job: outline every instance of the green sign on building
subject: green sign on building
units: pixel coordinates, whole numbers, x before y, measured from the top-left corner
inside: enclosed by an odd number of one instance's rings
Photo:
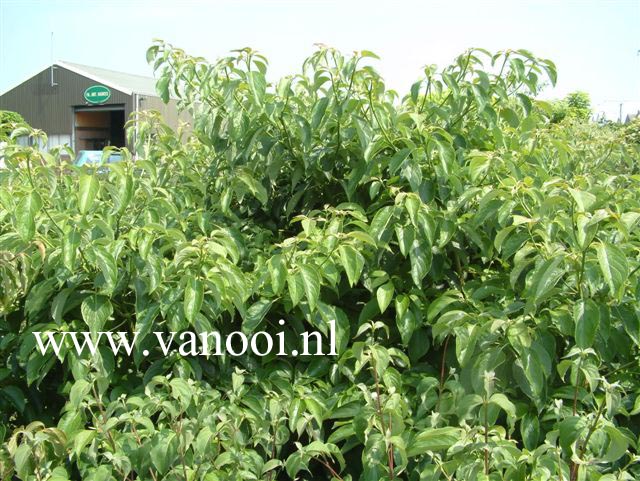
[[[111,97],[111,92],[109,88],[103,85],[95,85],[88,88],[84,91],[84,97],[87,102],[91,104],[101,104],[107,101]]]

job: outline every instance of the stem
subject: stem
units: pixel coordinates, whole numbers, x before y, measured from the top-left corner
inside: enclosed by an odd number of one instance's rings
[[[272,426],[273,431],[272,442],[271,459],[275,459],[276,453],[276,441],[277,427],[277,423],[273,423]],[[271,481],[273,477],[274,471],[275,470],[271,470],[269,473],[268,480]]]
[[[329,470],[332,476],[341,481],[345,481],[343,479],[328,462],[321,458],[317,458],[317,460]]]
[[[576,380],[576,385],[574,390],[573,407],[573,416],[576,416],[577,412],[577,403],[578,393],[580,382],[580,371],[582,363],[583,358],[581,356],[578,362],[578,363],[578,364]]]
[[[584,358],[580,357],[577,370],[576,383],[574,391],[573,406],[573,416],[577,416],[577,411],[578,393],[580,382],[580,371],[583,359]],[[578,475],[579,465],[573,461],[571,461],[570,468],[570,481],[576,481]]]
[[[393,148],[394,146],[393,142],[390,138],[385,128],[382,124],[380,120],[374,107],[372,95],[372,87],[368,91],[369,102],[371,109],[373,115],[389,146]]]
[[[383,432],[386,439],[387,433],[387,429],[385,425],[384,418],[382,410],[380,389],[379,380],[376,368],[375,360],[372,355],[371,359],[372,361],[372,368],[374,379],[376,391],[377,410]],[[394,448],[392,443],[390,443],[387,454],[388,458],[389,475],[391,480],[395,479],[394,478],[394,461],[393,457],[394,453]]]
[[[484,438],[485,442],[484,455],[484,474],[488,476],[489,472],[489,460],[488,437],[488,401],[486,395],[484,397]]]
[[[132,421],[131,428],[137,443],[140,447],[142,446],[142,442],[138,432],[135,426],[135,421]],[[157,481],[156,473],[152,470],[154,469],[149,468],[149,472],[153,480],[153,481]],[[126,409],[126,405],[125,403],[125,407]]]
[[[444,389],[445,378],[446,360],[446,354],[450,337],[448,335],[445,339],[441,360],[439,389],[438,398],[436,406],[436,411],[438,411],[440,406],[441,397]]]
[[[591,437],[595,431],[599,419],[604,409],[606,402],[603,400],[596,413],[596,415],[583,442],[579,444],[578,453],[578,458],[582,458],[586,451],[589,441]],[[577,481],[579,472],[580,465],[576,463],[572,462],[570,474],[570,481]]]
[[[560,453],[557,447],[557,445],[555,449],[556,453],[558,462],[558,475],[559,481],[564,481],[563,475],[562,472],[562,465]]]
[[[95,383],[92,383],[91,386],[93,394],[102,417],[102,424],[99,429],[106,434],[107,438],[112,449],[115,454],[117,450],[115,441],[112,436],[109,430],[105,430],[104,427],[107,421],[107,415],[104,409],[104,407],[95,387]],[[132,481],[131,478],[124,474],[121,470],[116,467],[116,470],[123,476],[123,480],[128,480]]]
[[[186,465],[184,447],[181,443],[179,445],[180,447],[179,451],[181,463],[182,464],[183,472],[184,477],[185,481],[189,481],[189,480],[186,469]],[[177,434],[179,438],[182,434],[182,425],[183,421],[182,417],[182,413],[181,412],[178,421],[178,425]]]

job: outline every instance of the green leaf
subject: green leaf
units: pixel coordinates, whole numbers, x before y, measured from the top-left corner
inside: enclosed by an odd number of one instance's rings
[[[516,414],[516,410],[515,406],[505,395],[500,393],[496,393],[490,397],[489,402],[494,404],[501,408],[510,418],[515,418]]]
[[[369,231],[370,235],[379,243],[383,242],[385,235],[390,229],[392,224],[394,212],[394,206],[385,206],[376,212],[372,220]]]
[[[248,333],[254,332],[266,315],[274,301],[273,300],[261,299],[247,309],[244,319],[242,327],[243,332]]]
[[[0,389],[0,394],[9,400],[13,405],[18,413],[23,413],[25,407],[26,401],[24,394],[21,389],[16,386],[10,385],[4,387]]]
[[[287,272],[284,256],[279,253],[271,258],[268,262],[268,268],[271,280],[273,290],[274,294],[278,294],[282,291],[284,287],[286,282]]]
[[[535,271],[531,281],[529,292],[529,299],[532,304],[537,304],[545,299],[551,292],[564,273],[564,268],[562,267],[563,257],[559,255],[546,260],[541,263]]]
[[[309,264],[300,265],[300,272],[306,297],[311,311],[314,311],[320,294],[320,281],[321,283],[320,275],[316,267]]]
[[[407,457],[413,457],[430,452],[440,451],[448,449],[460,439],[462,438],[463,429],[452,427],[445,427],[441,428],[427,428],[415,436],[412,442],[408,444]]]
[[[82,318],[93,333],[103,330],[105,323],[113,313],[113,307],[108,297],[101,295],[91,295],[83,300],[81,307]]]
[[[362,254],[352,246],[347,244],[343,244],[338,247],[341,263],[347,275],[350,286],[353,287],[359,280],[364,266],[365,260]]]
[[[200,311],[203,303],[204,295],[204,284],[199,278],[189,275],[187,278],[184,293],[184,298],[183,307],[185,316],[188,322],[192,324],[194,322],[197,315]]]
[[[265,78],[263,74],[257,71],[247,72],[247,79],[253,95],[256,100],[257,104],[261,105],[263,102],[266,90],[266,82]]]
[[[264,186],[260,182],[256,180],[250,172],[246,170],[242,170],[236,173],[237,178],[244,184],[246,185],[252,195],[258,199],[263,205],[267,203],[268,199],[268,194]]]
[[[389,281],[378,288],[376,292],[376,296],[379,308],[381,313],[384,313],[393,298],[394,293],[394,289],[393,282]]]
[[[415,239],[415,229],[410,225],[406,226],[396,226],[395,230],[397,239],[400,250],[403,256],[407,256]]]
[[[524,445],[527,450],[533,451],[538,445],[540,434],[540,425],[538,417],[528,412],[522,419],[520,423],[520,430]]]
[[[75,382],[70,391],[69,396],[69,401],[71,408],[78,409],[85,396],[89,392],[91,388],[91,384],[87,381],[83,379],[80,379]]]
[[[421,243],[416,239],[414,242],[409,254],[411,265],[411,276],[414,283],[418,288],[422,285],[422,281],[429,271],[431,267],[432,257],[432,252],[430,246],[427,244]]]
[[[285,468],[288,475],[290,479],[297,479],[297,474],[302,470],[308,471],[308,459],[304,457],[300,451],[297,451],[289,455],[285,463]]]
[[[313,130],[317,129],[321,122],[325,114],[327,107],[329,103],[329,97],[321,97],[315,104],[313,108],[312,113],[311,129]]]
[[[47,480],[48,481],[69,481],[69,475],[65,468],[61,466],[57,466],[59,467],[54,468],[50,476]]]
[[[640,316],[633,307],[632,305],[619,305],[617,306],[613,306],[611,310],[613,316],[622,321],[622,323],[626,332],[636,345],[636,346],[640,347]]]
[[[24,480],[30,479],[29,475],[33,473],[34,465],[32,455],[32,449],[28,444],[24,443],[19,445],[16,450],[13,457],[16,471],[19,477]]]
[[[113,255],[101,247],[95,246],[93,250],[96,258],[96,262],[104,277],[106,292],[110,294],[114,290],[118,280],[118,270],[116,261]]]
[[[98,179],[95,175],[82,174],[79,181],[78,202],[78,209],[82,214],[86,214],[92,207],[98,195],[100,187]]]
[[[81,237],[79,232],[74,228],[73,228],[66,232],[62,241],[63,263],[66,268],[70,271],[73,271],[75,268],[75,262],[78,248],[79,248]]]
[[[177,449],[178,441],[175,433],[164,430],[158,434],[158,438],[152,443],[153,446],[149,453],[149,456],[153,464],[159,473],[163,475],[166,473],[173,464],[177,455]]]
[[[587,348],[593,345],[600,321],[600,312],[597,304],[591,298],[578,301],[574,306],[573,311],[575,326],[575,335],[576,345],[581,348]]]
[[[193,388],[188,382],[183,379],[179,378],[174,378],[169,383],[171,390],[172,397],[180,402],[182,410],[186,410],[191,402],[193,395]]]
[[[418,326],[414,313],[408,308],[405,312],[400,315],[396,314],[396,325],[400,334],[403,345],[407,346],[412,339],[413,334],[415,330]],[[420,341],[423,345],[428,343],[425,339],[421,339]]]
[[[507,124],[513,128],[517,128],[519,124],[519,120],[518,116],[515,111],[509,108],[504,108],[500,111],[500,115],[507,123]]]
[[[77,459],[79,458],[81,453],[85,451],[87,445],[92,442],[95,437],[96,437],[97,431],[93,430],[82,430],[73,434],[73,453]]]
[[[42,201],[39,194],[34,191],[22,198],[18,204],[15,211],[17,231],[21,238],[25,241],[29,241],[35,236],[35,219],[37,214],[42,207]]]
[[[159,95],[162,100],[165,104],[169,102],[170,93],[169,92],[170,77],[168,75],[164,75],[160,77],[156,84],[156,91]]]
[[[625,283],[629,274],[629,269],[626,257],[622,251],[616,246],[606,243],[601,243],[596,246],[598,260],[602,274],[609,288],[612,295],[617,298],[621,297],[623,293]]]
[[[611,425],[608,425],[603,428],[609,439],[609,443],[605,454],[602,460],[607,463],[612,463],[616,461],[626,454],[629,445],[629,441],[623,433],[615,427]]]
[[[589,212],[592,205],[597,201],[596,196],[588,192],[578,190],[576,189],[570,188],[568,189],[574,200],[577,206],[579,212]]]
[[[352,231],[348,233],[347,232],[347,236],[358,240],[373,247],[377,247],[377,245],[374,239],[367,233],[363,231]]]
[[[300,271],[294,274],[287,277],[287,285],[289,293],[292,303],[294,307],[299,304],[302,299],[304,292],[304,285]]]

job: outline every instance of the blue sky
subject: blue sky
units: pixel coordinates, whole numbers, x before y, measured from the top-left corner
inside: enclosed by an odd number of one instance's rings
[[[556,91],[545,92],[545,97],[560,97],[573,90],[584,90],[590,94],[595,108],[615,118],[621,101],[626,112],[640,108],[640,0],[578,1],[433,1],[377,0],[305,1],[170,1],[156,0],[66,1],[0,0],[0,93],[5,91],[49,65],[51,57],[50,36],[54,31],[54,58],[146,75],[152,74],[145,60],[145,52],[153,38],[162,38],[191,53],[214,60],[232,49],[250,46],[267,55],[270,60],[270,76],[272,80],[299,70],[302,60],[314,50],[313,44],[320,42],[334,46],[346,52],[363,49],[373,50],[383,58],[375,64],[392,88],[404,93],[419,76],[423,65],[434,63],[443,66],[468,47],[482,47],[491,50],[526,47],[537,55],[552,59],[558,65],[559,79]]]

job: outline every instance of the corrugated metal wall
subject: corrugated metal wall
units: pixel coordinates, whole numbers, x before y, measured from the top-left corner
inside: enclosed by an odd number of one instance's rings
[[[57,67],[54,71],[54,80],[59,85],[51,87],[51,74],[48,68],[9,91],[0,96],[0,110],[9,110],[19,112],[31,126],[42,130],[50,136],[63,136],[70,139],[73,135],[74,115],[74,108],[79,107],[84,108],[88,107],[83,95],[85,90],[91,86],[100,83],[61,67]],[[185,113],[178,113],[175,99],[171,99],[168,104],[164,104],[160,98],[142,94],[139,106],[141,110],[158,110],[171,128],[176,129],[180,120],[191,123],[191,117]],[[129,120],[130,115],[134,108],[134,100],[137,95],[128,95],[109,86],[111,93],[111,97],[106,103],[98,105],[97,109],[112,106],[124,105],[125,115],[125,122]]]
[[[0,97],[0,109],[19,112],[31,126],[43,130],[50,135],[62,134],[71,135],[73,126],[73,107],[87,105],[83,95],[86,88],[99,83],[58,66],[54,71],[54,80],[59,85],[51,87],[50,69],[45,70],[9,91]],[[109,101],[102,105],[125,105],[125,119],[131,113],[133,106],[132,97],[110,87],[111,95]]]
[[[140,101],[140,110],[156,110],[160,112],[166,124],[175,130],[180,122],[178,121],[186,122],[190,124],[192,123],[192,118],[188,113],[184,112],[179,113],[177,107],[177,101],[174,99],[170,99],[168,103],[164,104],[161,98],[143,95],[141,96],[145,99]]]

